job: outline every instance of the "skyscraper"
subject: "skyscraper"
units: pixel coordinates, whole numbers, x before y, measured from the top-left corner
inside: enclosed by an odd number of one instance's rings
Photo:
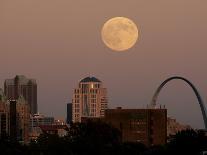
[[[107,102],[108,104],[107,97],[107,92],[106,88],[103,88],[102,82],[98,79],[94,77],[87,77],[79,81],[79,83],[78,88],[74,89],[73,97],[72,102],[72,118],[73,122],[81,122],[81,117],[103,117],[104,115],[104,113],[107,108]]]
[[[29,105],[30,109],[30,113],[33,114],[37,113],[37,87],[36,80],[32,79],[28,79],[23,75],[15,75],[17,76],[13,79],[6,79],[4,83],[4,92],[8,100],[16,100],[18,99],[20,95],[22,95]]]

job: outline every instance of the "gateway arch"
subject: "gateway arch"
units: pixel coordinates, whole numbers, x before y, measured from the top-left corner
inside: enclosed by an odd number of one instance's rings
[[[185,78],[178,76],[174,76],[172,77],[171,77],[167,79],[163,82],[161,84],[157,89],[156,92],[155,92],[151,102],[151,107],[154,108],[155,108],[157,99],[160,92],[163,87],[169,82],[173,80],[181,80],[188,84],[191,87],[195,94],[197,98],[199,106],[200,106],[202,114],[205,127],[206,130],[207,128],[207,112],[203,101],[198,91],[194,85],[188,80]]]

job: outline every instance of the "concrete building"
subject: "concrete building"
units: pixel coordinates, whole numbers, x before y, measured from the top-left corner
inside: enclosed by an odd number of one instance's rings
[[[23,96],[29,105],[30,107],[30,113],[33,114],[37,113],[37,87],[36,80],[32,79],[28,79],[23,75],[17,75],[15,78],[11,79],[6,79],[4,83],[4,92],[8,100],[17,100],[21,94]]]
[[[74,89],[73,97],[72,102],[72,121],[75,122],[81,122],[81,117],[104,117],[104,113],[107,108],[108,101],[107,100],[107,92],[106,88],[103,88],[103,86],[102,82],[98,79],[94,77],[87,77],[79,81],[78,88]]]
[[[119,108],[115,109],[107,109],[105,112],[105,116],[104,120],[105,122],[110,124],[114,127],[120,130],[122,134],[122,141],[125,142],[139,142],[144,144],[147,146],[165,144],[167,139],[167,110],[165,109],[124,109]]]

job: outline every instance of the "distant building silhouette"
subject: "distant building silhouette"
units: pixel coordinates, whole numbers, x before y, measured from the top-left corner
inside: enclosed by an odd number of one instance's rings
[[[144,144],[147,146],[157,145],[161,145],[166,143],[167,135],[167,110],[165,109],[126,109],[119,108],[115,109],[107,109],[105,113],[105,117],[104,120],[105,122],[110,124],[114,127],[120,130],[122,134],[122,141],[125,142],[139,142]]]
[[[86,77],[79,82],[78,88],[75,89],[73,94],[72,105],[72,118],[73,122],[81,122],[81,117],[103,117],[104,115],[104,113],[107,108],[107,92],[106,88],[103,88],[102,83],[100,80],[94,77]]]
[[[54,124],[54,117],[51,117],[45,116],[42,114],[41,114],[37,113],[39,114],[30,115],[30,129],[34,128],[35,127],[39,127],[41,125],[50,125]]]
[[[67,119],[66,120],[67,124],[70,124],[72,121],[72,103],[67,103]]]
[[[171,117],[168,117],[167,120],[167,136],[170,136],[174,135],[180,131],[190,129],[192,129],[192,127],[188,125],[180,124],[180,123],[176,121],[177,120]]]
[[[30,107],[30,113],[33,114],[37,113],[37,87],[36,80],[32,79],[28,79],[23,75],[18,75],[13,79],[6,79],[4,83],[4,91],[5,95],[8,100],[17,100],[21,94],[28,103]]]

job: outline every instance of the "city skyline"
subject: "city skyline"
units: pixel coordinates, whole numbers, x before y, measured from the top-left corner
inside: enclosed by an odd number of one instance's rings
[[[94,0],[90,0],[86,2],[75,2],[63,0],[57,2],[45,0],[41,2],[29,1],[22,0],[18,1],[6,1],[2,0],[0,3],[0,47],[1,54],[0,61],[0,72],[1,70],[0,82],[2,89],[4,80],[20,74],[25,75],[36,79],[38,84],[38,109],[44,114],[57,117],[66,118],[66,103],[71,102],[72,98],[72,92],[76,85],[77,80],[85,77],[91,75],[103,80],[105,87],[108,89],[109,107],[112,108],[119,106],[130,108],[142,108],[150,104],[152,96],[156,89],[166,78],[177,75],[184,77],[191,81],[200,92],[206,107],[207,93],[207,74],[205,70],[206,63],[206,55],[207,47],[205,42],[207,35],[207,20],[205,16],[207,12],[205,8],[207,1],[182,0],[182,2],[177,0],[168,2],[161,0],[154,2],[130,1],[124,2],[112,1],[97,2]],[[183,123],[198,128],[204,127],[200,110],[195,96],[190,88],[180,81],[173,81],[165,87],[158,99],[159,103],[165,105],[168,110],[168,114]],[[104,45],[101,39],[100,32],[103,25],[109,18],[120,16],[128,17],[134,21],[138,26],[140,30],[139,40],[135,46],[127,52],[121,53],[113,52]]]

